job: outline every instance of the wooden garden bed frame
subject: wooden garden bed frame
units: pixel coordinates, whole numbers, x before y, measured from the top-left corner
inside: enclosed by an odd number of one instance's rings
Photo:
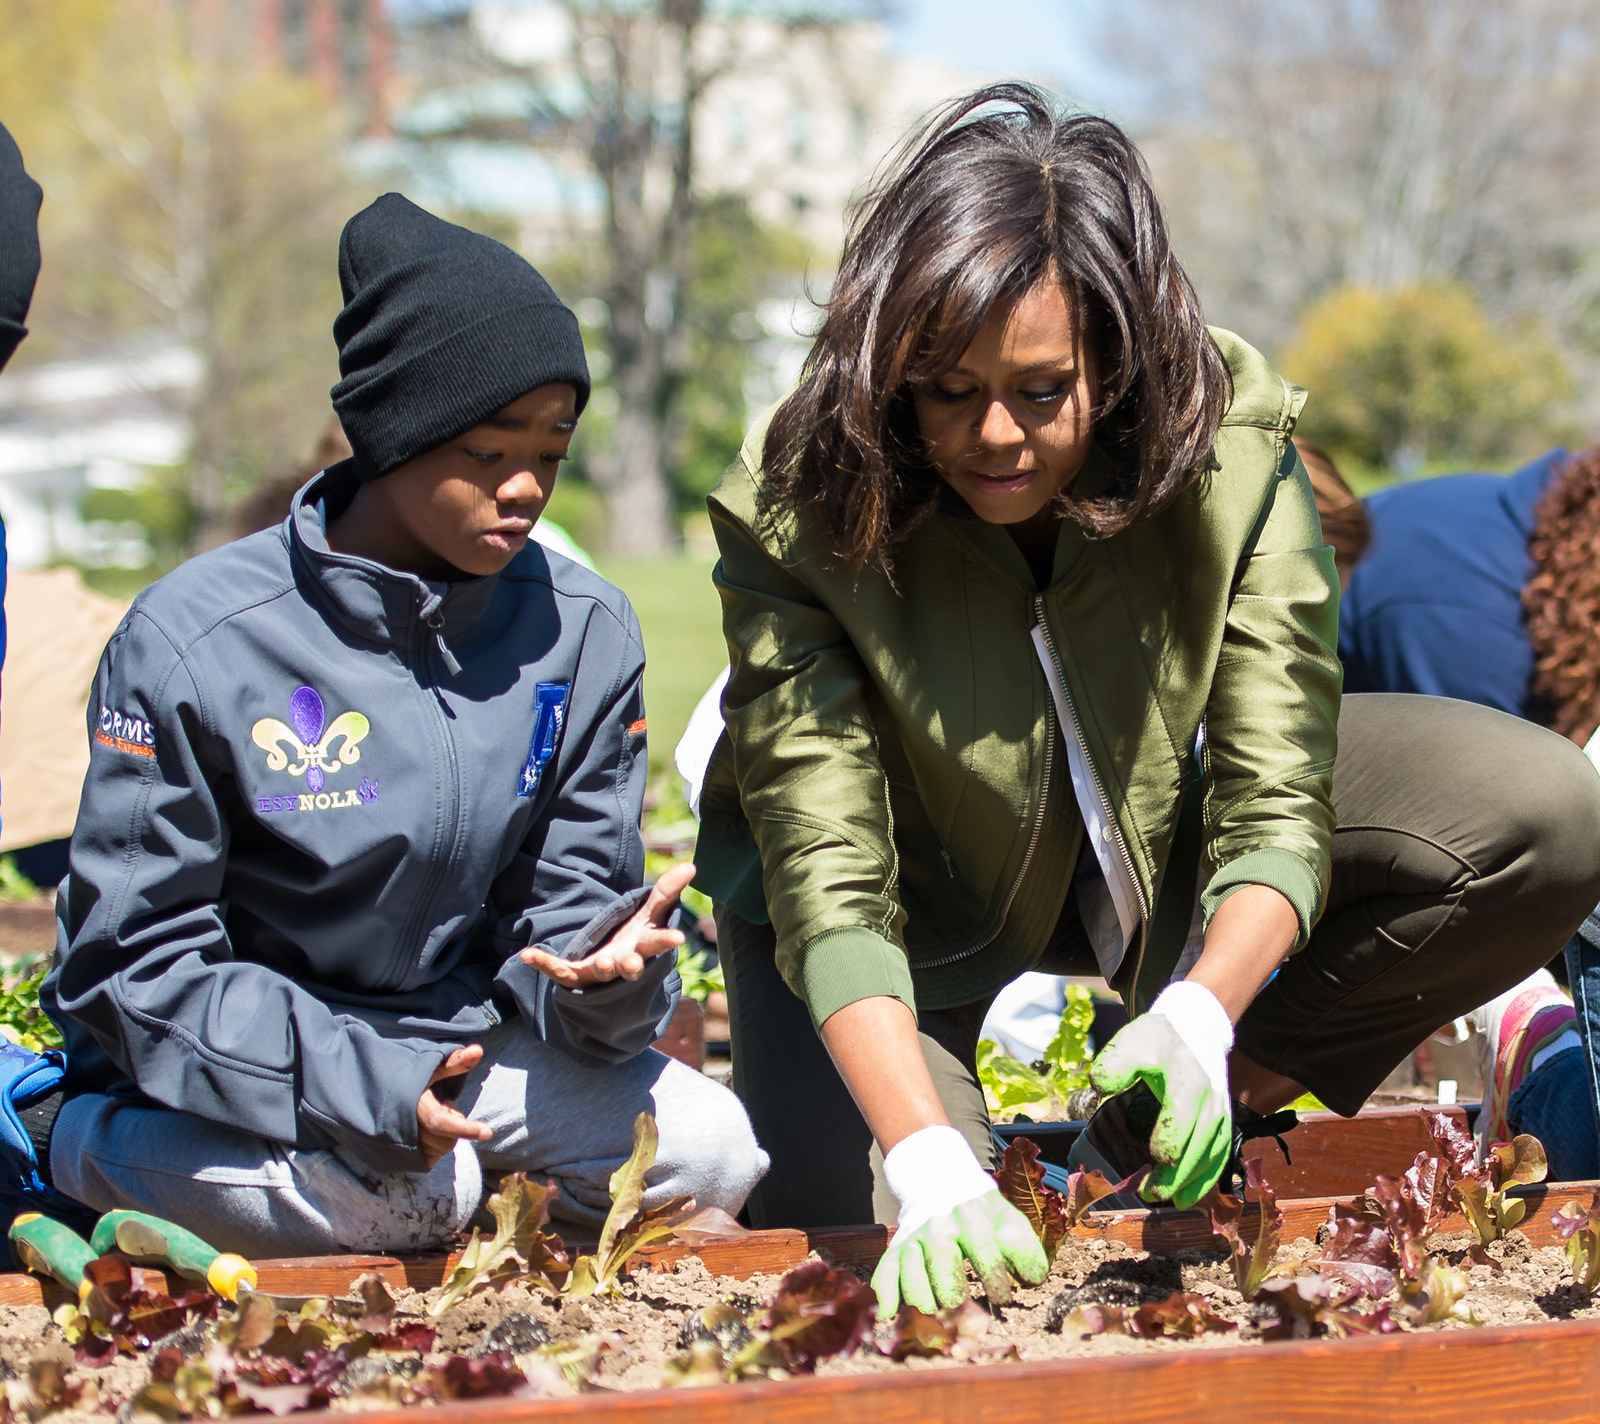
[[[429,1409],[420,1418],[462,1424],[542,1424],[600,1416],[610,1424],[907,1424],[1050,1424],[1065,1419],[1105,1420],[1109,1424],[1351,1424],[1355,1421],[1396,1420],[1408,1424],[1526,1424],[1593,1424],[1600,1392],[1600,1321],[1222,1348],[1184,1347],[1109,1358],[925,1369],[896,1373],[523,1401],[493,1401]],[[364,1424],[420,1424],[416,1409],[357,1415],[296,1416],[327,1421],[360,1418]]]
[[[1600,1320],[1222,1348],[1189,1346],[1116,1357],[968,1367],[936,1367],[884,1374],[535,1400],[495,1400],[426,1410],[440,1424],[537,1424],[599,1414],[615,1424],[647,1419],[653,1424],[832,1424],[867,1418],[874,1424],[1024,1424],[1086,1414],[1124,1424],[1174,1424],[1178,1421],[1263,1424],[1396,1418],[1409,1424],[1509,1421],[1590,1421],[1600,1414]],[[1307,1121],[1289,1139],[1295,1167],[1285,1168],[1274,1146],[1268,1176],[1298,1183],[1344,1180],[1360,1161],[1355,1184],[1336,1192],[1281,1201],[1285,1240],[1311,1239],[1327,1221],[1331,1207],[1367,1184],[1377,1170],[1402,1171],[1430,1141],[1416,1111],[1403,1110]],[[849,1268],[871,1269],[886,1246],[885,1227],[760,1231],[692,1247],[675,1243],[644,1249],[633,1260],[635,1272],[663,1271],[695,1256],[714,1274],[736,1277],[787,1271],[815,1251]],[[455,1257],[348,1256],[257,1261],[262,1291],[290,1295],[343,1294],[362,1273],[376,1273],[392,1286],[425,1290],[440,1283]],[[1095,1213],[1073,1231],[1079,1238],[1115,1240],[1155,1254],[1215,1245],[1206,1216],[1199,1211],[1145,1210]],[[1600,1182],[1526,1187],[1530,1207],[1520,1228],[1535,1245],[1558,1244],[1549,1216],[1568,1200],[1587,1207]],[[0,1275],[0,1304],[53,1306],[69,1298],[62,1288],[27,1275]],[[412,1409],[363,1413],[366,1424],[415,1424],[418,1414]],[[1465,1232],[1466,1221],[1453,1215],[1443,1229]]]

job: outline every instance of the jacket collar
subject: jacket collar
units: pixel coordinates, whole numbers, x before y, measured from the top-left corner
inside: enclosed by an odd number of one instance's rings
[[[382,644],[404,646],[418,640],[420,628],[428,630],[452,676],[460,669],[450,649],[468,637],[495,595],[499,574],[438,583],[355,556],[334,552],[328,546],[325,532],[328,503],[336,503],[350,477],[345,462],[318,474],[295,494],[284,530],[296,571],[311,585],[318,603],[333,622],[359,638]]]

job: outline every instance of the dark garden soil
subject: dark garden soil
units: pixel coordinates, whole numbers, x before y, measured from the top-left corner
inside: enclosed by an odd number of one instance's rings
[[[695,1338],[737,1346],[724,1332],[726,1322],[773,1300],[782,1283],[778,1276],[714,1277],[693,1258],[671,1271],[625,1278],[616,1297],[564,1299],[520,1281],[469,1297],[436,1320],[426,1315],[431,1296],[407,1291],[395,1295],[384,1348],[339,1346],[318,1353],[286,1346],[287,1332],[252,1348],[238,1334],[238,1312],[225,1305],[217,1322],[199,1322],[98,1369],[77,1363],[60,1327],[43,1307],[0,1307],[0,1368],[7,1402],[0,1416],[71,1424],[78,1419],[201,1417],[220,1390],[228,1413],[358,1410],[498,1395],[557,1396],[586,1389],[647,1390],[671,1381],[674,1358],[686,1369]],[[1020,1289],[1012,1304],[989,1311],[979,1301],[961,1319],[953,1354],[894,1361],[885,1354],[893,1332],[881,1323],[861,1344],[814,1364],[818,1375],[990,1366],[1005,1362],[1262,1344],[1278,1316],[1268,1308],[1244,1303],[1222,1251],[1150,1256],[1113,1241],[1067,1239],[1044,1286]],[[1600,1306],[1576,1289],[1560,1250],[1532,1247],[1518,1231],[1487,1248],[1494,1265],[1473,1263],[1470,1236],[1435,1237],[1430,1244],[1435,1257],[1466,1272],[1469,1288],[1462,1304],[1479,1325],[1509,1325],[1600,1316]],[[1140,1305],[1159,1305],[1181,1291],[1199,1299],[1216,1327],[1195,1335],[1084,1334],[1113,1307],[1130,1319]],[[1285,1244],[1277,1258],[1280,1275],[1312,1277],[1321,1248],[1311,1241]],[[408,1323],[437,1329],[426,1351],[397,1348]],[[1423,1329],[1472,1329],[1467,1322],[1453,1320]],[[780,1365],[750,1372],[778,1378],[788,1372]],[[707,1317],[700,1312],[730,1301],[733,1308]]]

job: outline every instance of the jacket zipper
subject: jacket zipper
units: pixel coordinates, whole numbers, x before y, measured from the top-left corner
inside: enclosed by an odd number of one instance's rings
[[[1055,716],[1051,700],[1046,696],[1046,744],[1038,811],[1023,859],[1003,904],[998,922],[993,931],[981,941],[954,953],[937,959],[914,961],[913,967],[918,970],[943,967],[974,955],[992,943],[1004,929],[1010,910],[1029,868],[1042,832],[1051,785],[1056,735]],[[954,870],[945,851],[947,868]]]
[[[1042,595],[1035,598],[1036,619],[1056,672],[1068,715],[1072,719],[1073,730],[1083,754],[1083,759],[1101,806],[1101,810],[1133,890],[1140,917],[1140,929],[1133,980],[1136,984],[1141,967],[1150,916],[1149,907],[1121,828],[1111,809],[1101,778],[1088,752],[1087,743],[1082,734],[1082,726],[1061,660],[1044,613],[1044,600]]]
[[[432,643],[445,620],[438,610],[427,620],[419,620],[417,663],[419,671],[427,670],[426,697],[445,754],[446,768],[445,785],[442,789],[445,801],[448,837],[444,843],[444,854],[431,855],[427,878],[399,942],[401,953],[409,956],[401,969],[408,974],[415,966],[421,945],[413,946],[413,938],[424,931],[434,899],[452,863],[459,832],[460,801],[457,759],[447,723],[438,704],[438,678],[434,675],[433,660],[437,655]]]

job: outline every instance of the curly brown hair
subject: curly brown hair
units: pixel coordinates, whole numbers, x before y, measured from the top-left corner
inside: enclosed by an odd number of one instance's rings
[[[1096,496],[1057,495],[1057,509],[1095,536],[1107,536],[1159,511],[1204,470],[1232,392],[1227,366],[1203,319],[1193,288],[1176,259],[1142,159],[1128,136],[1108,120],[1063,112],[1031,84],[990,85],[951,103],[912,138],[855,212],[825,316],[797,388],[779,407],[768,428],[762,457],[767,480],[788,501],[813,507],[846,565],[889,564],[890,549],[938,505],[943,486],[927,458],[915,416],[912,394],[956,365],[989,311],[1014,301],[1042,280],[1059,280],[1085,321],[1100,380],[1094,434],[1118,467],[1112,487]]]
[[[1529,548],[1536,570],[1523,592],[1526,625],[1537,659],[1530,691],[1550,709],[1545,724],[1582,746],[1600,726],[1600,450],[1599,446],[1573,459],[1556,477],[1539,501]]]

